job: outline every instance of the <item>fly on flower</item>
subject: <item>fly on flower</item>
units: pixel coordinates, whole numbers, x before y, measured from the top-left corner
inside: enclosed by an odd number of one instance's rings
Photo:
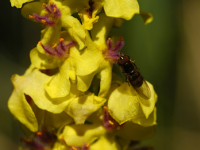
[[[139,70],[135,64],[133,60],[132,61],[128,55],[126,55],[120,54],[118,58],[117,64],[119,65],[123,73],[126,77],[126,79],[132,86],[142,98],[146,99],[150,99],[151,97],[151,93],[149,88],[146,82],[143,77],[140,73]]]

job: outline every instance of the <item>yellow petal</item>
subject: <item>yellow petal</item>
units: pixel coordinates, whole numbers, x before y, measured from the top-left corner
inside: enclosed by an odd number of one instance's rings
[[[36,68],[41,69],[53,69],[59,66],[62,61],[63,60],[57,59],[56,58],[52,56],[47,54],[43,54],[38,51],[37,48],[35,48],[31,50],[30,55],[31,62]]]
[[[106,41],[108,37],[108,35],[112,27],[114,22],[114,18],[108,17],[104,14],[106,13],[102,13],[100,14],[99,15],[100,19],[99,19],[98,23],[94,24],[94,26],[92,30],[91,31],[91,35],[94,42],[95,43],[98,45],[101,50],[105,50],[107,48]]]
[[[139,5],[137,1],[138,0],[105,0],[104,7],[104,8],[106,15],[110,17],[123,18],[127,20],[129,20],[135,15],[133,14],[139,13]]]
[[[66,110],[65,110],[74,120],[76,124],[83,124],[88,117],[94,112],[100,108],[104,103],[106,100],[107,99],[96,97],[93,93],[89,93],[88,95],[81,96],[70,100],[70,102]]]
[[[153,20],[153,15],[150,13],[142,11],[141,10],[139,14],[142,16],[142,17],[144,21],[144,24],[147,25],[147,24],[152,22]]]
[[[94,72],[90,74],[85,76],[77,76],[77,86],[78,90],[79,90],[84,92],[88,90],[94,77],[97,72]]]
[[[41,14],[41,13],[43,9],[43,7],[42,2],[36,2],[38,1],[30,3],[29,3],[23,6],[22,10],[21,8],[21,13],[23,16],[24,17],[28,19],[29,19],[29,15],[33,15],[33,13],[40,14]],[[32,20],[31,18],[30,20]]]
[[[87,124],[83,125],[75,125],[67,126],[64,128],[63,135],[65,141],[67,145],[72,146],[82,146],[86,143],[91,143],[97,139],[104,134],[105,134],[106,131],[104,127],[100,125],[92,125]]]
[[[150,114],[151,114],[155,107],[155,103],[157,102],[157,95],[154,90],[153,85],[146,81],[147,84],[150,90],[151,94],[151,98],[149,99],[148,100],[143,98],[139,95],[138,94],[139,98],[140,105],[146,118],[148,118]]]
[[[73,120],[69,115],[64,112],[58,113],[60,114],[55,114],[48,112],[46,112],[44,120],[44,125],[47,127],[51,127],[58,128],[62,126],[63,125],[67,125],[73,122]]]
[[[24,3],[34,1],[32,0],[10,0],[12,8],[13,6],[14,8],[14,6],[18,8],[21,8]]]
[[[137,117],[138,111],[140,106],[139,105],[139,101],[137,92],[131,87],[133,86],[129,86],[127,82],[123,83],[123,84],[113,91],[109,98],[108,103],[108,107],[110,115],[120,124],[121,124],[127,121],[132,119],[133,118]]]
[[[18,87],[18,93],[20,93],[20,92],[30,96],[33,100],[34,102],[40,109],[49,111],[53,113],[60,113],[65,109],[69,102],[68,100],[72,97],[71,94],[67,97],[62,98],[52,99],[49,97],[45,91],[44,86],[46,81],[50,79],[50,77],[36,69],[32,68],[32,65],[26,72],[23,76],[17,77]]]
[[[35,115],[31,107],[27,101],[26,101],[24,93],[22,92],[24,87],[22,86],[21,85],[21,77],[17,75],[13,75],[11,79],[13,83],[14,87],[13,93],[9,99],[8,103],[8,107],[11,113],[23,124],[29,129],[33,132],[36,132],[38,129],[38,123]]]
[[[70,91],[70,86],[69,73],[71,66],[70,68],[70,63],[67,58],[67,60],[60,66],[59,70],[60,68],[60,70],[57,74],[53,76],[47,81],[45,85],[45,89],[48,94],[51,98],[59,98],[64,97],[68,95]]]
[[[78,49],[81,50],[85,47],[86,31],[81,24],[78,19],[77,19],[73,17],[68,15],[69,16],[62,15],[61,18],[62,25],[68,32],[72,38],[78,45]]]
[[[70,147],[67,146],[60,141],[59,141],[55,143],[52,149],[53,150],[70,150]]]
[[[60,36],[61,27],[61,23],[59,20],[55,26],[51,26],[47,27],[43,30],[40,32],[42,33],[41,40],[40,39],[41,44],[51,46],[49,47],[53,47],[53,46],[58,43]],[[40,44],[39,45],[38,43],[37,48],[40,53],[46,54],[46,52]]]
[[[100,64],[102,65],[100,66],[102,69],[99,74],[100,74],[100,89],[98,95],[100,97],[106,97],[109,91],[111,83],[112,77],[112,63],[111,63],[108,61],[104,61]]]
[[[110,136],[106,135],[108,136],[101,136],[99,140],[98,138],[98,141],[93,144],[91,144],[90,149],[91,150],[121,150],[121,149],[114,136]]]
[[[144,114],[141,110],[142,109],[139,110],[138,117],[133,119],[132,118],[132,122],[133,122],[145,127],[152,126],[157,124],[156,121],[157,117],[156,116],[156,108],[154,108],[153,112],[150,114],[148,118],[146,118]]]
[[[144,127],[134,123],[130,121],[127,122],[122,126],[120,130],[116,131],[116,136],[120,136],[118,137],[128,140],[135,141],[139,141],[147,139],[151,137],[155,134],[155,128],[152,126],[148,127]]]
[[[101,11],[103,5],[103,1],[101,0],[94,0],[92,5],[93,6],[89,6],[81,11],[79,14],[80,17],[82,21],[83,25],[83,27],[87,30],[91,30],[93,28],[93,24],[97,22],[99,18],[99,16],[95,16]],[[92,12],[91,12],[87,10],[91,8],[89,7],[91,7],[92,11],[91,9]]]

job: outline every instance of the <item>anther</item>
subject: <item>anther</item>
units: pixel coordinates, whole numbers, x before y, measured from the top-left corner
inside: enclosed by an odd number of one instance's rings
[[[54,13],[58,12],[57,11],[57,8],[55,6],[54,8]]]
[[[72,147],[72,150],[76,150],[78,149],[73,146]]]
[[[45,3],[41,4],[45,7],[46,7],[46,4]]]
[[[107,106],[103,106],[104,109],[107,110],[108,110],[108,107]]]
[[[45,20],[41,20],[42,23],[46,23],[46,21]]]
[[[32,140],[31,139],[27,139],[27,142],[32,142]]]
[[[111,39],[112,38],[108,38],[109,42]]]
[[[29,15],[29,18],[31,18],[35,19],[35,16]]]
[[[90,145],[90,143],[87,143],[86,147],[88,148]]]
[[[36,135],[42,135],[42,132],[36,132]]]
[[[121,41],[125,40],[124,39],[124,37],[120,36],[119,39]]]
[[[42,46],[42,44],[39,40],[38,45],[41,46]]]
[[[59,39],[60,43],[61,42],[65,40],[62,38]]]
[[[109,119],[109,124],[114,125],[114,123],[110,120]]]
[[[51,2],[49,2],[52,7],[53,3],[50,1]]]
[[[58,44],[54,44],[53,48],[55,48],[57,45]]]

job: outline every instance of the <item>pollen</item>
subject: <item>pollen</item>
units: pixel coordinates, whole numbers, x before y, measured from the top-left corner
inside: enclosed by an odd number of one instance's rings
[[[71,146],[72,150],[77,150],[77,148],[73,146],[72,147]]]
[[[57,43],[53,45],[53,47],[54,49],[57,45]]]
[[[120,36],[119,39],[121,41],[125,40],[124,39],[124,37]]]
[[[61,42],[65,40],[62,38],[59,39],[60,43]]]
[[[39,40],[38,45],[42,46],[41,42]]]
[[[58,12],[57,11],[57,8],[55,6],[54,8],[54,13]]]
[[[114,123],[110,120],[109,119],[109,124],[114,125]]]
[[[41,20],[42,23],[46,23],[46,20]]]
[[[90,143],[87,143],[86,147],[89,147],[90,145]]]
[[[103,106],[104,109],[107,110],[108,110],[108,107],[107,106]]]
[[[29,18],[34,19],[35,19],[35,16],[29,15]]]
[[[36,135],[42,135],[42,132],[36,132]]]

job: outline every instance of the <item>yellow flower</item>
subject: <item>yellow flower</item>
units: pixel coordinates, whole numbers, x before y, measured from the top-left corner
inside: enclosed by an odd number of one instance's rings
[[[34,1],[32,0],[10,0],[12,8],[13,6],[14,8],[14,6],[18,8],[21,8],[24,3]]]
[[[131,86],[126,82],[120,86],[113,91],[110,96],[108,100],[108,106],[109,112],[114,119],[120,124],[122,124],[127,121],[131,120],[132,122],[137,123],[143,126],[151,126],[156,124],[156,113],[155,104],[157,100],[157,95],[154,90],[152,85],[148,82],[147,83],[150,89],[151,94],[151,98],[146,100],[147,99],[144,99],[134,90],[132,86]]]
[[[105,101],[105,99],[96,96],[90,92],[84,93],[78,90],[77,89],[75,84],[72,84],[70,92],[67,96],[60,98],[50,98],[45,91],[44,86],[46,81],[51,78],[51,77],[41,72],[32,66],[26,71],[26,73],[22,76],[15,75],[11,78],[14,86],[14,89],[8,103],[8,106],[13,115],[23,124],[33,132],[38,130],[38,121],[37,116],[41,117],[40,113],[43,113],[42,109],[48,111],[52,113],[59,114],[64,111],[68,114],[74,119],[77,124],[83,124],[89,115],[90,115],[102,106]],[[26,96],[30,97],[34,104],[33,106],[37,108],[35,111],[28,102]],[[36,114],[39,113],[39,115]]]
[[[154,127],[143,127],[130,121],[126,123],[118,129],[111,131],[107,131],[107,128],[104,126],[102,126],[103,120],[102,111],[100,108],[100,110],[90,116],[87,120],[88,123],[83,125],[68,125],[64,127],[63,133],[61,133],[62,136],[67,146],[74,146],[80,147],[87,143],[89,143],[90,144],[89,149],[91,150],[110,149],[114,149],[118,150],[121,149],[126,146],[132,141],[140,141],[149,138],[154,135],[155,131]],[[118,141],[128,141],[123,144]],[[64,145],[59,145],[62,146]]]

